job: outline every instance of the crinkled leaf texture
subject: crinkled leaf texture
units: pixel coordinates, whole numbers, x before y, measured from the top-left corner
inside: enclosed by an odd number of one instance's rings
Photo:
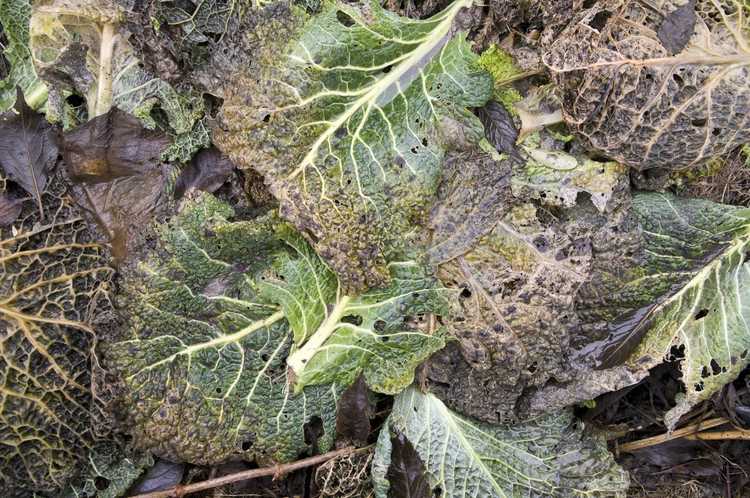
[[[644,244],[637,263],[608,270],[577,304],[580,316],[591,325],[599,322],[611,332],[606,340],[588,346],[586,353],[596,357],[602,367],[612,367],[624,361],[627,368],[641,373],[663,361],[673,347],[684,346],[684,358],[680,363],[685,394],[664,420],[671,426],[693,405],[710,397],[738,375],[750,362],[750,269],[746,261],[750,240],[750,211],[703,200],[679,198],[664,194],[641,193],[634,197],[633,208],[640,223]]]
[[[332,445],[337,404],[341,389],[363,372],[374,389],[394,393],[412,382],[415,365],[444,343],[440,337],[410,331],[402,317],[427,309],[424,304],[441,297],[434,288],[412,292],[416,281],[397,286],[400,273],[393,277],[394,287],[353,298],[342,295],[337,279],[299,234],[270,214],[250,221],[228,221],[234,214],[230,207],[208,194],[202,194],[190,201],[169,224],[158,227],[159,246],[126,280],[127,305],[123,311],[129,316],[129,327],[105,347],[107,361],[125,383],[124,408],[129,413],[136,445],[168,458],[197,463],[218,462],[235,456],[262,461],[286,461],[311,448],[304,438],[304,425],[319,418],[325,432],[317,444],[321,450]],[[297,390],[292,389],[286,361],[294,342],[306,343],[297,353],[309,352],[297,373]],[[404,262],[404,278],[414,276],[413,263]],[[316,340],[319,347],[303,349]]]
[[[284,53],[274,54],[252,71],[237,71],[225,99],[221,126],[214,137],[216,144],[240,166],[258,169],[281,204],[281,213],[309,238],[320,255],[340,276],[347,292],[385,284],[389,278],[386,260],[409,244],[410,236],[425,216],[439,182],[445,147],[439,124],[443,116],[465,116],[466,107],[480,106],[492,95],[492,78],[475,64],[477,59],[463,35],[452,36],[453,21],[462,8],[471,4],[471,0],[458,0],[430,19],[416,21],[398,16],[381,8],[377,2],[356,6],[328,1],[320,13],[307,21],[288,44]]]
[[[19,217],[9,226],[0,226],[0,389],[0,488],[5,496],[27,496],[33,492],[50,493],[64,486],[78,471],[95,438],[94,423],[104,423],[96,391],[92,391],[95,339],[94,328],[100,320],[107,321],[112,319],[108,302],[108,283],[113,272],[106,265],[102,247],[96,243],[67,197],[61,177],[52,177],[41,197],[45,207],[43,219],[32,200],[26,199]],[[0,193],[10,184],[0,176]]]
[[[380,435],[372,468],[372,474],[377,498],[388,498],[389,483],[386,478],[392,447],[390,431],[402,433],[414,447],[425,466],[427,480],[432,488],[433,495],[448,498],[487,497],[601,497],[624,497],[629,483],[627,474],[614,461],[604,441],[585,433],[567,410],[512,426],[489,425],[451,412],[435,395],[422,393],[411,387],[396,398],[391,415]]]
[[[36,110],[46,102],[47,96],[47,88],[39,78],[34,68],[29,47],[29,21],[31,14],[31,5],[29,0],[4,0],[0,5],[0,25],[3,33],[8,42],[2,49],[3,55],[10,65],[10,70],[6,77],[0,81],[0,111],[4,111],[12,107],[16,101],[16,88],[21,88],[29,105]]]
[[[613,158],[641,170],[655,168],[678,169],[702,164],[716,156],[723,155],[750,139],[750,4],[745,0],[699,0],[695,2],[696,18],[690,40],[680,52],[673,55],[659,38],[658,31],[667,15],[686,3],[674,0],[660,0],[648,3],[619,0],[605,0],[579,12],[567,28],[549,46],[543,58],[546,65],[551,71],[562,94],[565,119],[596,148]]]

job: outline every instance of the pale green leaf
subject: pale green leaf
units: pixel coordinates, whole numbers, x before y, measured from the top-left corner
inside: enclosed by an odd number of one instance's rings
[[[12,107],[16,100],[16,88],[21,86],[26,100],[30,107],[37,109],[44,105],[47,98],[47,88],[39,78],[34,68],[29,47],[29,22],[31,14],[31,6],[29,0],[3,0],[0,4],[0,24],[3,33],[8,42],[6,46],[1,46],[4,57],[10,65],[10,71],[5,79],[0,80],[0,113]]]
[[[603,440],[585,433],[568,410],[513,425],[491,425],[461,416],[451,411],[434,395],[421,393],[417,388],[411,388],[396,397],[391,415],[380,435],[372,468],[372,474],[377,498],[387,498],[389,486],[386,476],[391,452],[390,431],[397,431],[403,434],[415,448],[425,466],[426,476],[434,495],[446,498],[565,497],[624,497],[629,483],[627,474],[614,461]]]

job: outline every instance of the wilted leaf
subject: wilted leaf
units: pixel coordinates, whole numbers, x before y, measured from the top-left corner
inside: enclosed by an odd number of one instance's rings
[[[420,457],[409,440],[395,428],[391,437],[391,445],[390,462],[385,476],[389,484],[388,495],[393,498],[429,498],[433,497],[431,488],[426,479],[426,469]]]
[[[215,144],[241,167],[258,169],[281,204],[281,214],[300,229],[342,280],[345,292],[358,292],[367,287],[384,285],[388,280],[387,259],[410,245],[408,236],[423,218],[438,185],[445,148],[438,128],[443,116],[463,116],[466,107],[482,105],[492,94],[492,80],[488,74],[476,66],[476,59],[463,35],[451,37],[453,22],[460,10],[472,2],[460,0],[432,18],[417,22],[388,13],[375,2],[359,7],[347,4],[325,3],[323,11],[307,21],[283,53],[266,54],[260,67],[235,73],[222,110],[221,129],[215,134]]]
[[[379,439],[372,470],[377,498],[387,498],[391,485],[386,476],[395,454],[390,431],[398,431],[409,441],[424,464],[427,482],[432,489],[433,495],[446,498],[524,496],[583,497],[587,496],[624,497],[629,484],[627,473],[618,467],[607,450],[604,441],[587,434],[575,422],[570,411],[564,411],[511,426],[494,426],[461,416],[451,411],[435,396],[410,388],[396,398],[392,412]]]
[[[182,463],[175,463],[164,460],[157,460],[155,464],[146,471],[143,475],[128,492],[130,495],[143,494],[171,488],[181,483],[186,466]]]
[[[32,201],[26,201],[14,228],[0,226],[0,326],[2,341],[0,353],[0,487],[6,495],[53,492],[63,487],[85,462],[86,454],[93,446],[94,436],[93,422],[100,426],[106,422],[98,409],[92,389],[92,366],[96,339],[93,328],[98,320],[110,320],[107,289],[113,271],[105,265],[102,247],[94,242],[86,226],[67,200],[62,180],[58,176],[50,178],[41,198],[45,211],[42,219]]]
[[[0,115],[0,167],[8,178],[17,183],[36,199],[40,215],[45,210],[41,200],[50,174],[54,167],[58,156],[57,131],[45,120],[43,115],[36,113],[27,105],[22,92],[18,89],[15,111],[8,111]]]
[[[750,215],[746,210],[696,199],[683,199],[661,194],[639,194],[634,197],[633,208],[642,228],[644,244],[635,264],[615,269],[594,283],[577,307],[592,327],[603,325],[610,335],[603,341],[590,344],[584,351],[598,362],[601,368],[612,367],[624,362],[627,368],[644,376],[648,369],[660,363],[669,356],[672,347],[683,346],[685,358],[680,363],[686,393],[664,420],[673,427],[681,414],[698,402],[709,398],[737,376],[749,363],[750,342],[747,325],[750,320],[750,307],[747,303],[750,288],[746,259],[750,235]]]
[[[178,199],[182,198],[188,191],[197,190],[213,193],[224,183],[228,180],[234,169],[234,164],[216,149],[212,148],[198,152],[193,158],[189,164],[183,167],[176,181],[174,189],[174,197]]]
[[[685,3],[672,0],[641,2],[606,0],[579,12],[570,24],[545,52],[544,59],[562,93],[565,118],[592,146],[617,160],[640,170],[655,168],[678,169],[703,164],[715,156],[724,155],[750,139],[750,84],[750,4],[741,0],[692,0],[679,15],[686,18],[682,21],[662,17]],[[689,23],[690,5],[695,5],[695,22],[689,42],[677,55],[671,55],[681,42],[671,37],[665,45],[658,35],[660,27],[666,31],[664,23],[677,22],[676,29],[688,28],[681,23]]]
[[[69,175],[74,182],[71,190],[76,202],[102,230],[111,244],[113,256],[121,261],[125,258],[135,234],[141,233],[144,225],[148,224],[154,212],[167,201],[168,168],[161,165],[160,156],[170,140],[163,134],[145,129],[136,118],[114,107],[108,112],[65,134],[63,138],[63,154]]]
[[[677,54],[685,48],[692,37],[697,17],[695,12],[696,0],[689,0],[688,2],[674,9],[666,15],[661,23],[657,32],[658,39],[671,55]]]
[[[364,378],[361,376],[343,392],[339,401],[339,405],[336,424],[336,435],[337,441],[341,441],[352,442],[361,446],[365,445],[370,434],[371,428],[370,419],[372,415],[368,388]]]
[[[7,76],[0,81],[0,111],[4,111],[12,107],[17,102],[17,88],[21,88],[26,100],[32,108],[38,109],[45,103],[47,96],[47,90],[44,84],[38,77],[34,68],[29,47],[29,21],[31,14],[31,5],[29,0],[4,0],[0,4],[0,25],[7,42],[2,48],[2,55],[9,63],[10,67]],[[4,75],[0,73],[0,79]]]
[[[14,199],[4,192],[0,194],[0,226],[6,226],[12,224],[20,215],[22,210],[23,200],[19,199]]]
[[[502,105],[494,101],[490,101],[478,111],[478,116],[484,126],[486,136],[488,141],[499,151],[507,154],[516,160],[523,161],[516,147],[516,141],[519,135],[511,115]]]

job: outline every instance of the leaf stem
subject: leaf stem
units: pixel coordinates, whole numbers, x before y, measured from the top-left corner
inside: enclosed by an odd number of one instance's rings
[[[318,350],[333,333],[339,325],[340,320],[344,315],[351,300],[350,296],[344,296],[337,303],[326,320],[321,325],[304,345],[288,357],[287,364],[294,372],[298,377],[300,375],[305,366]]]
[[[95,106],[92,113],[90,108],[90,118],[104,114],[109,111],[112,105],[112,62],[115,39],[115,23],[107,23],[103,25],[99,57],[99,70],[97,92]]]

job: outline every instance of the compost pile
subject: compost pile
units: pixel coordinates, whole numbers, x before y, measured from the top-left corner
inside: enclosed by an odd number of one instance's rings
[[[0,0],[0,493],[3,497],[242,496],[325,498],[612,497],[738,497],[750,494],[750,167],[750,2],[743,0],[394,0],[353,3],[336,0]]]

